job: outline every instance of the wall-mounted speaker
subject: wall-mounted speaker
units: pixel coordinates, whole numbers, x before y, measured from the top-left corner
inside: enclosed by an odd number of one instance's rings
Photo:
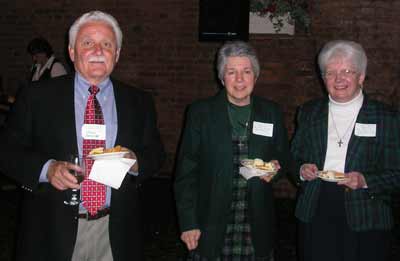
[[[199,41],[225,40],[248,40],[249,30],[249,0],[200,0],[199,17]]]

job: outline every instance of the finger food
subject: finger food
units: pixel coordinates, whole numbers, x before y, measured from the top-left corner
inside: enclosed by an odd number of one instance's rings
[[[265,171],[272,172],[276,170],[275,167],[275,165],[271,162],[264,162],[262,159],[256,158],[254,160],[248,159],[242,160],[242,165],[246,166],[247,167],[258,169]]]
[[[255,167],[259,167],[264,166],[264,161],[262,159],[256,158],[255,157],[253,164]]]
[[[89,155],[94,155],[107,153],[118,152],[128,151],[127,149],[122,147],[122,146],[119,145],[115,146],[116,147],[106,149],[102,147],[100,147],[93,149],[89,152]]]
[[[271,162],[266,162],[261,166],[256,166],[256,168],[267,171],[275,171],[275,165]]]
[[[100,154],[104,153],[104,148],[102,147],[97,147],[99,148],[92,149],[89,153],[89,155],[93,155]]]
[[[320,177],[323,178],[334,180],[340,180],[345,179],[345,174],[340,172],[333,171],[329,171],[330,170],[326,171],[320,171],[319,174]]]

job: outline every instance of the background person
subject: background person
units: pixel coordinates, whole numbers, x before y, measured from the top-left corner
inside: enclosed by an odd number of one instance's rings
[[[51,46],[47,40],[41,37],[38,37],[31,40],[27,47],[27,51],[32,57],[32,62],[33,62],[31,70],[30,81],[37,81],[52,78],[63,75],[67,74],[67,72],[63,65],[54,55],[53,50]]]
[[[393,221],[389,194],[400,186],[400,152],[399,121],[398,115],[379,102],[371,100],[363,91],[363,84],[366,76],[367,58],[365,52],[360,44],[350,41],[329,41],[322,49],[318,57],[319,67],[329,96],[309,102],[299,108],[297,123],[297,128],[292,145],[292,152],[298,164],[298,169],[302,182],[295,214],[300,221],[300,257],[306,261],[327,260],[337,261],[346,260],[353,261],[386,260],[389,249],[390,231],[393,226]],[[317,177],[319,170],[329,170],[345,173],[346,178],[338,182],[326,182]]]
[[[76,70],[74,75],[60,77],[34,84],[35,88],[26,88],[22,90],[10,114],[6,129],[1,132],[0,167],[4,173],[19,182],[24,190],[22,195],[21,218],[17,248],[17,260],[94,260],[98,261],[109,260],[144,260],[141,233],[142,228],[139,195],[139,188],[142,180],[151,176],[160,168],[164,155],[163,148],[157,128],[155,109],[151,95],[109,77],[119,59],[122,43],[122,32],[115,18],[108,14],[98,11],[92,11],[84,14],[75,21],[69,32],[69,53]],[[117,190],[92,181],[91,185],[95,193],[90,193],[89,181],[85,179],[80,190],[83,203],[75,206],[67,206],[63,202],[71,197],[71,188],[80,188],[75,177],[69,172],[74,170],[83,171],[67,161],[70,154],[87,155],[88,143],[101,142],[108,148],[119,144],[131,150],[127,157],[138,159]],[[95,119],[104,121],[96,124],[86,123],[86,117],[93,110],[97,112]],[[98,137],[96,140],[80,130],[91,127]],[[94,162],[86,158],[86,165]],[[85,195],[92,197],[86,200]]]
[[[190,251],[188,260],[272,260],[273,250],[274,217],[273,194],[270,176],[254,177],[248,180],[244,179],[239,173],[240,160],[244,158],[259,158],[265,161],[273,161],[277,169],[287,166],[289,150],[286,130],[283,123],[282,114],[277,104],[254,95],[253,90],[260,71],[258,59],[253,48],[245,42],[238,41],[225,43],[219,51],[217,63],[218,76],[225,88],[215,96],[196,102],[190,106],[178,159],[178,163],[175,185],[175,195],[182,240]]]

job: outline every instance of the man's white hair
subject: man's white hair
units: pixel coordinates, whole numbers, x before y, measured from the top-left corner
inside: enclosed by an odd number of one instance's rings
[[[112,28],[115,34],[117,42],[117,46],[120,50],[122,46],[122,41],[123,35],[121,30],[117,21],[114,17],[107,13],[100,11],[95,10],[97,11],[91,11],[86,13],[81,16],[76,20],[75,21],[70,28],[69,33],[69,46],[70,48],[74,48],[77,34],[81,27],[83,25],[89,22],[94,21],[99,22],[103,22],[110,25]]]

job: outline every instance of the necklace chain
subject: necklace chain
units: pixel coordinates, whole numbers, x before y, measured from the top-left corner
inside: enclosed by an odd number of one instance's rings
[[[349,131],[354,124],[356,120],[357,116],[357,113],[354,117],[350,124],[347,128],[343,135],[341,137],[340,135],[335,122],[331,108],[329,108],[329,110],[331,117],[334,128],[336,132],[336,137],[337,135],[338,140],[337,142],[339,147],[340,147],[344,144],[343,140],[347,135]]]
[[[251,115],[251,108],[250,111],[248,114],[246,122],[243,125],[242,123],[238,121],[238,124],[243,127],[244,127],[244,131],[242,136],[238,133],[239,137],[238,135],[239,143],[239,147],[241,147],[245,144],[243,144],[244,140],[246,140],[247,140],[248,132],[248,128]],[[229,103],[227,108],[228,112],[228,116],[232,127],[233,129],[233,121],[231,109],[229,105]],[[243,141],[242,138],[244,139]]]
[[[248,114],[246,122],[244,124],[238,121],[238,124],[243,127],[244,127],[244,131],[243,136],[247,136],[248,128],[248,124],[250,120],[251,114],[251,109]],[[231,125],[233,128],[233,119],[231,109],[229,105],[228,106],[228,114]]]

